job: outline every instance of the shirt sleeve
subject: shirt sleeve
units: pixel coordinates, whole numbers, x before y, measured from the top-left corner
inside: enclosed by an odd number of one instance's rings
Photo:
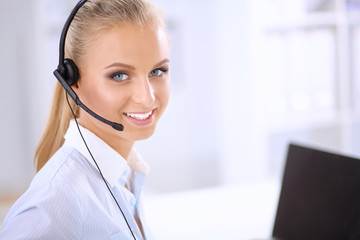
[[[16,240],[24,239],[28,240],[33,239],[80,239],[81,233],[82,212],[78,197],[72,190],[72,189],[62,183],[53,182],[46,187],[39,188],[26,192],[14,205],[10,210],[4,222],[2,231],[0,233],[0,239],[9,239]]]

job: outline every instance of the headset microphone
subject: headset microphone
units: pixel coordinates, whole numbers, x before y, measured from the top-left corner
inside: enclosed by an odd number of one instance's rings
[[[92,116],[102,122],[109,125],[115,129],[119,131],[123,131],[124,129],[123,125],[115,122],[110,121],[100,116],[91,110],[82,103],[77,95],[71,87],[76,84],[79,78],[79,72],[78,68],[73,60],[64,58],[65,52],[65,42],[67,33],[71,23],[75,16],[78,10],[85,4],[86,0],[81,0],[75,7],[66,22],[62,31],[60,40],[59,49],[59,64],[57,68],[54,72],[54,74],[65,90],[79,107],[80,107]]]

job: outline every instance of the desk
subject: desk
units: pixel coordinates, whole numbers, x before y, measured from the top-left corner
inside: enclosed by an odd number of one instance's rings
[[[257,183],[245,184],[237,186],[228,186],[197,190],[178,193],[147,196],[144,197],[144,205],[147,222],[154,235],[157,240],[195,240],[199,239],[214,240],[224,239],[229,240],[241,240],[259,238],[267,238],[271,236],[273,224],[276,212],[280,187],[280,183],[275,181],[266,181]]]

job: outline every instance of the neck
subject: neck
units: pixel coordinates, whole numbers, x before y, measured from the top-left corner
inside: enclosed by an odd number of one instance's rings
[[[125,141],[120,141],[115,144],[113,144],[117,141],[113,141],[107,142],[105,139],[104,141],[109,145],[116,151],[126,160],[128,160],[128,158],[132,150],[134,143],[135,142]]]
[[[117,136],[117,132],[113,132],[116,131],[110,127],[104,125],[104,126],[99,125],[94,123],[90,121],[84,121],[80,116],[79,120],[79,124],[85,128],[89,130],[104,141],[106,143],[117,152],[126,160],[127,160],[132,150],[134,143],[134,141],[122,138],[118,135]]]

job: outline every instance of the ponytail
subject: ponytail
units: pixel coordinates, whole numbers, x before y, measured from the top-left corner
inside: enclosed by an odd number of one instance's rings
[[[53,97],[51,110],[47,125],[45,130],[37,147],[34,160],[37,173],[41,169],[56,151],[63,145],[64,141],[64,137],[69,125],[70,120],[73,118],[65,97],[65,91],[59,83],[57,83]],[[79,109],[70,98],[70,104],[78,118]]]

